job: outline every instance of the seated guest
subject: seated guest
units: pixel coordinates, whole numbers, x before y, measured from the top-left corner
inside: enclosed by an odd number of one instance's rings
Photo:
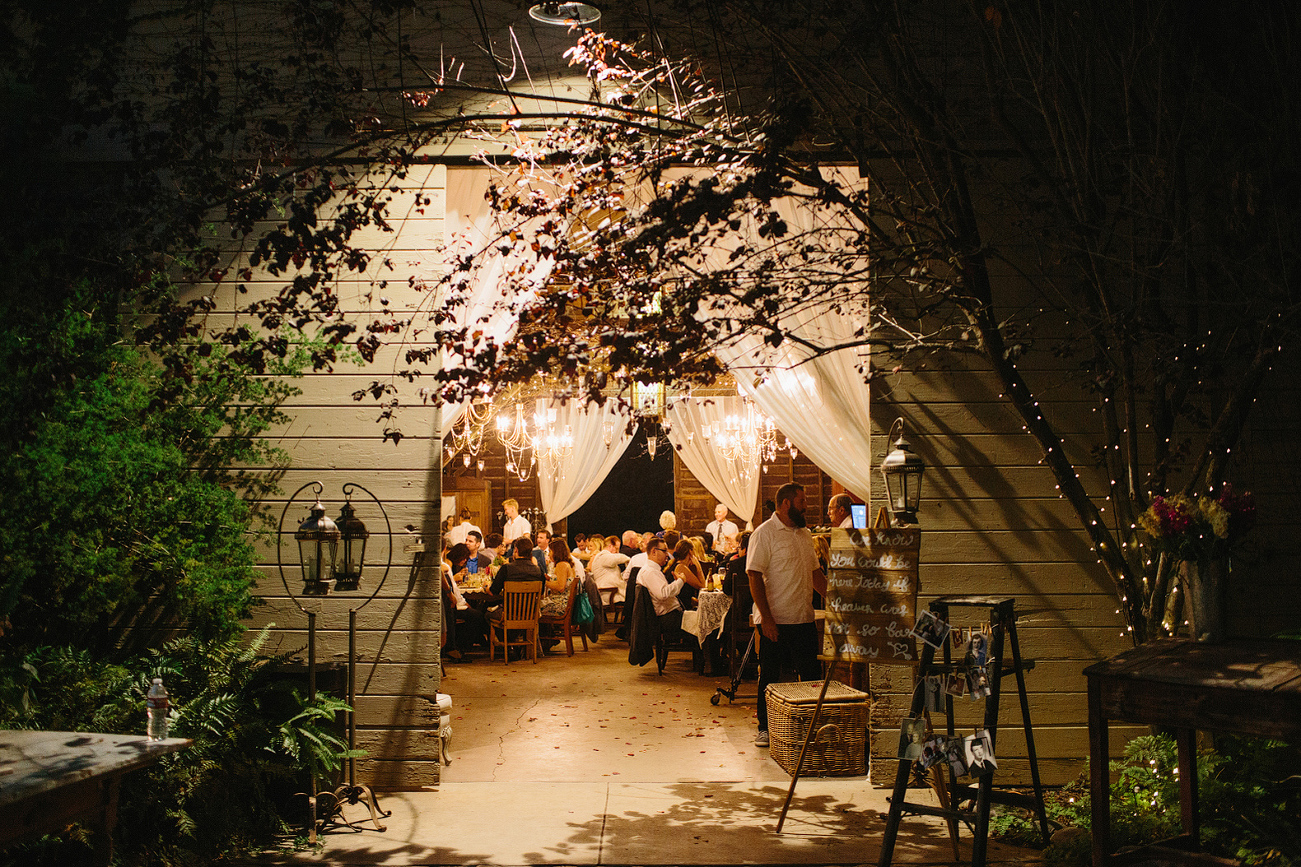
[[[660,619],[661,629],[671,632],[676,629],[680,629],[683,610],[678,597],[685,584],[681,577],[669,582],[662,571],[669,559],[669,550],[662,540],[657,539],[652,541],[646,553],[646,562],[637,572],[636,583],[646,588],[652,600],[655,612]]]
[[[490,572],[494,574],[498,568],[506,563],[509,551],[503,549],[504,541],[502,534],[498,533],[492,533],[487,536],[485,546],[481,552],[493,557],[490,567]]]
[[[447,653],[452,659],[461,659],[478,642],[487,640],[487,624],[482,612],[468,604],[460,590],[460,584],[468,575],[466,564],[470,558],[470,548],[462,542],[449,547],[446,557],[451,575],[444,571],[444,604],[450,606],[449,613],[455,612],[446,618],[449,629],[449,643],[454,649]]]
[[[748,579],[745,566],[750,532],[743,532],[736,540],[737,549],[731,558],[726,562],[722,585],[722,589],[729,597],[733,596],[733,589],[738,581],[742,582],[748,586]]]
[[[535,545],[532,552],[532,555],[540,570],[544,575],[548,573],[548,566],[546,560],[546,552],[551,539],[551,535],[549,531],[545,529],[539,529],[535,535]]]
[[[529,537],[523,536],[516,539],[512,546],[512,560],[498,569],[490,587],[490,593],[497,601],[497,607],[488,610],[487,619],[499,621],[503,618],[500,603],[506,581],[543,581],[543,574],[534,561],[532,542]]]
[[[479,530],[472,530],[467,534],[465,543],[468,547],[469,553],[466,564],[467,573],[472,576],[482,576],[486,579],[490,575],[493,555],[481,550],[483,538]]]
[[[640,535],[640,543],[638,547],[640,552],[644,553],[646,551],[651,539],[655,538],[655,534],[647,531]]]
[[[574,533],[573,542],[571,549],[571,556],[579,560],[586,560],[588,556],[587,549],[587,536],[583,533]]]
[[[631,558],[619,550],[620,540],[618,536],[610,536],[605,539],[605,546],[601,551],[594,553],[589,562],[589,570],[597,587],[601,589],[614,589],[612,602],[620,602],[624,599],[626,582],[622,574],[622,567],[628,563]]]
[[[623,554],[630,558],[641,551],[639,534],[633,530],[627,530],[622,534],[621,545],[618,553]]]
[[[676,529],[676,515],[670,510],[664,510],[659,517],[659,522],[661,529],[655,536],[663,538],[666,533]]]
[[[705,577],[702,567],[697,559],[691,540],[681,539],[673,551],[673,555],[667,570],[668,575],[683,582],[684,586],[677,596],[683,607],[694,608],[697,594],[704,588]]]
[[[542,600],[540,614],[544,616],[555,617],[563,616],[568,606],[568,591],[571,582],[578,579],[573,558],[567,544],[563,538],[553,538],[549,544],[547,557],[550,573],[546,580],[545,593]]]
[[[676,530],[666,530],[660,538],[662,538],[668,547],[670,552],[675,548],[682,537]]]
[[[490,594],[500,597],[505,581],[534,581],[543,579],[542,571],[538,568],[533,556],[533,542],[527,537],[519,537],[512,545],[512,559],[497,571],[490,587]]]
[[[710,548],[703,537],[695,536],[685,540],[691,543],[693,552],[705,577],[711,576],[716,567],[715,559]]]

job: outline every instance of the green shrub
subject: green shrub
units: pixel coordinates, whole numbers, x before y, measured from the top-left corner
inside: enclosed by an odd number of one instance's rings
[[[1201,750],[1198,757],[1198,786],[1203,848],[1211,854],[1243,860],[1246,864],[1301,865],[1301,746],[1260,739],[1218,735],[1214,749]],[[1112,846],[1116,849],[1155,842],[1181,834],[1177,747],[1172,736],[1137,737],[1127,745],[1123,759],[1111,762],[1112,782],[1110,801]],[[1088,771],[1079,780],[1045,795],[1045,809],[1051,821],[1060,826],[1091,829]],[[1023,811],[1001,810],[991,821],[991,834],[1018,845],[1043,845],[1033,818]],[[1089,836],[1083,835],[1065,843],[1049,845],[1043,854],[1049,865],[1087,865],[1091,856]]]

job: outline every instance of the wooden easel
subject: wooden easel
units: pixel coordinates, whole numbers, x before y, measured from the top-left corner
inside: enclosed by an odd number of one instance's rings
[[[995,789],[993,783],[994,773],[980,776],[976,785],[961,783],[949,768],[947,786],[943,782],[943,769],[932,765],[931,780],[939,795],[941,807],[906,802],[905,798],[913,763],[911,759],[900,759],[882,843],[879,867],[890,867],[900,821],[904,813],[937,816],[947,820],[957,857],[957,822],[961,821],[973,828],[972,867],[984,867],[986,860],[990,805],[994,803],[1021,807],[1035,811],[1046,844],[1049,837],[1024,677],[1024,672],[1033,667],[1033,661],[1022,661],[1016,630],[1015,599],[1006,597],[950,596],[931,601],[929,609],[935,616],[947,622],[950,607],[988,608],[992,640],[987,663],[991,692],[985,700],[984,728],[988,730],[995,755],[1002,678],[1010,674],[1016,677],[1034,793],[1030,795]],[[945,638],[941,663],[934,662],[934,647],[924,643],[909,717],[917,718],[924,709],[925,693],[920,684],[927,675],[956,673],[965,667],[952,661],[951,643]],[[953,695],[945,695],[947,735],[953,738],[955,731]],[[1010,665],[1004,665],[1004,636],[1009,639],[1012,660]],[[974,802],[974,809],[961,809],[960,804]]]

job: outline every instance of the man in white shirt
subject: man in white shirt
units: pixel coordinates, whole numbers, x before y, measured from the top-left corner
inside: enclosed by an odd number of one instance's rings
[[[840,493],[832,496],[828,505],[828,525],[832,527],[845,528],[853,528],[851,509],[852,500],[846,493]]]
[[[662,570],[669,560],[668,546],[661,539],[654,539],[648,548],[646,554],[647,560],[637,573],[636,584],[646,587],[652,599],[655,612],[661,619],[661,629],[670,630],[681,625],[682,608],[677,596],[685,585],[684,579],[678,578],[671,582],[667,580]]]
[[[630,561],[630,557],[619,552],[620,542],[619,537],[611,536],[605,539],[605,547],[592,556],[589,562],[589,570],[598,589],[612,589],[614,592],[611,598],[612,603],[622,602],[625,595],[626,580],[622,574],[622,567]]]
[[[508,548],[514,539],[531,535],[532,529],[530,522],[519,514],[519,505],[517,500],[510,498],[503,501],[502,506],[507,518],[502,534],[504,543]]]
[[[482,539],[482,532],[478,526],[473,524],[470,520],[471,514],[467,508],[462,508],[460,515],[461,522],[449,530],[446,535],[446,539],[449,545],[460,544],[464,544],[471,530],[479,532]]]
[[[813,591],[826,595],[826,577],[818,563],[805,517],[806,501],[803,485],[789,482],[777,491],[774,515],[752,532],[747,553],[746,570],[760,625],[759,656],[760,667],[757,746],[768,747],[766,689],[768,684],[781,681],[788,668],[802,680],[818,680],[823,676],[818,658],[818,638],[812,604]]]
[[[725,539],[730,536],[734,537],[738,535],[739,531],[737,524],[727,519],[728,509],[724,504],[717,503],[714,512],[715,520],[706,526],[706,532],[710,534],[713,541],[713,551],[720,554],[724,552]]]

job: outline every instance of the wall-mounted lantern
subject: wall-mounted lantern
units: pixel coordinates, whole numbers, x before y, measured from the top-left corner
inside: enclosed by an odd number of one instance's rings
[[[903,419],[897,419],[891,429],[891,437],[897,425],[899,429],[899,435],[884,459],[880,468],[885,484],[890,508],[896,523],[916,524],[920,501],[922,477],[925,467],[921,458],[912,451],[910,445],[903,435]]]

